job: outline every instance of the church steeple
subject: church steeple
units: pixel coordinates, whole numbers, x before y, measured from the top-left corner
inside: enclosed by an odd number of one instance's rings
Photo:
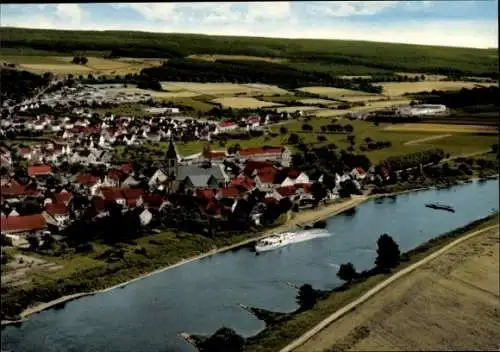
[[[179,161],[179,156],[177,152],[176,147],[174,143],[172,138],[170,138],[169,145],[166,155],[167,160],[170,159],[174,159],[178,161]]]
[[[180,161],[180,158],[175,145],[172,138],[170,140],[168,149],[166,155],[166,169],[168,173],[168,175],[172,175],[176,177],[178,173],[178,165]]]

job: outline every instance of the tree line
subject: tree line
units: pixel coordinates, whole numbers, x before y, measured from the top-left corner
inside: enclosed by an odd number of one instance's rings
[[[1,86],[0,93],[0,101],[3,102],[8,99],[17,102],[21,101],[35,94],[40,89],[47,86],[49,84],[51,77],[46,75],[39,75],[23,70],[14,69],[9,67],[1,66],[0,67]]]
[[[217,60],[214,62],[192,59],[173,59],[164,63],[162,66],[143,69],[140,74],[142,76],[161,81],[217,82],[246,83],[259,83],[272,84],[289,89],[293,89],[304,86],[311,85],[324,85],[342,88],[372,91],[378,91],[380,88],[367,83],[357,84],[347,80],[334,77],[326,73],[300,71],[286,65],[266,62],[237,60]]]
[[[424,92],[416,93],[411,96],[415,99],[427,104],[443,104],[451,108],[459,108],[473,106],[487,105],[492,104],[498,107],[500,103],[498,99],[500,95],[500,88],[497,86],[490,86],[488,87],[477,87],[470,89],[464,88],[458,91],[443,91],[433,90],[430,92]]]

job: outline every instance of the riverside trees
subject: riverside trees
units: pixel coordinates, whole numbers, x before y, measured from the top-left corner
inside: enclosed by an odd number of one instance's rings
[[[351,262],[349,262],[345,264],[341,264],[337,273],[337,277],[349,283],[351,282],[358,277],[358,274],[356,270]]]
[[[245,340],[242,336],[238,335],[235,331],[227,327],[223,327],[218,329],[214,334],[205,340],[199,343],[197,347],[200,352],[238,352],[243,351]]]
[[[387,234],[382,234],[379,238],[377,242],[378,249],[377,250],[377,257],[375,261],[376,266],[381,270],[387,272],[399,265],[400,261],[400,252],[398,244],[394,241],[392,237]]]

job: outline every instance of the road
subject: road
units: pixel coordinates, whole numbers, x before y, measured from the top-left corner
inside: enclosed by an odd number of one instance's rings
[[[454,247],[472,238],[495,228],[498,228],[499,225],[494,225],[468,234],[456,240],[418,262],[398,272],[383,282],[374,287],[362,296],[344,307],[335,312],[299,338],[283,348],[280,352],[290,352],[302,345],[311,338],[325,328],[375,295],[391,284],[418,268],[426,264],[436,258],[442,255]]]

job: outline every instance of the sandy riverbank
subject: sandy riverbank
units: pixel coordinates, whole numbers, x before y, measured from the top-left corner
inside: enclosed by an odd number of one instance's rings
[[[352,208],[371,198],[367,196],[355,196],[343,202],[327,205],[315,210],[307,210],[297,213],[285,224],[265,231],[247,240],[231,245],[212,250],[203,254],[183,260],[177,263],[154,271],[113,286],[101,290],[90,292],[83,292],[61,297],[55,300],[30,307],[24,310],[21,314],[21,320],[13,321],[2,321],[0,325],[6,325],[20,323],[29,316],[63,303],[79,298],[106,292],[114,289],[119,288],[151,276],[209,256],[241,247],[267,236],[273,232],[283,232],[293,230],[298,226],[307,224],[333,216]]]

